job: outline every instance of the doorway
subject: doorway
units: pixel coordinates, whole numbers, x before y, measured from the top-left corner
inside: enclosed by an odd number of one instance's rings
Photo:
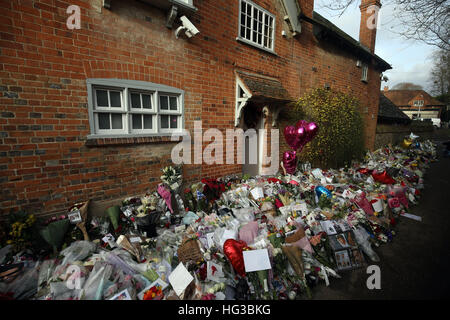
[[[260,175],[262,170],[262,165],[263,137],[259,133],[259,129],[264,129],[264,119],[261,108],[249,104],[244,108],[243,113],[242,129],[244,130],[245,135],[244,140],[242,173],[254,176]],[[254,130],[246,131],[253,128]]]

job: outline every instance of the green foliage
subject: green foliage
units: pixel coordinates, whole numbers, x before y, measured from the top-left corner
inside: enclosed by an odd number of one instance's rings
[[[295,120],[294,124],[301,119],[308,121],[313,121],[317,123],[319,130],[317,135],[312,142],[308,143],[299,155],[300,161],[308,161],[315,165],[325,167],[342,167],[350,163],[355,159],[361,159],[364,155],[365,151],[364,142],[364,127],[363,120],[360,110],[360,103],[355,97],[336,91],[321,89],[316,89],[302,96],[293,106],[292,111],[295,116]]]

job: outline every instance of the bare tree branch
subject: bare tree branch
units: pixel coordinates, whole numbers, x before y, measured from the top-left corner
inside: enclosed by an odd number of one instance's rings
[[[393,4],[395,9],[395,16],[400,23],[395,27],[399,30],[390,30],[400,35],[407,39],[419,40],[429,45],[435,46],[446,51],[450,51],[450,0],[385,0],[382,4]],[[325,0],[324,8],[340,11],[340,16],[349,8],[351,4],[357,3],[361,0]]]
[[[433,54],[434,64],[431,70],[430,74],[430,78],[432,93],[436,95],[444,95],[450,93],[450,54],[447,50],[440,49]]]

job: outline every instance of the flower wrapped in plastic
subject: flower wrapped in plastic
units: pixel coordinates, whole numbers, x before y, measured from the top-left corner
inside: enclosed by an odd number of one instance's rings
[[[324,280],[327,286],[329,285],[329,277],[331,276],[336,278],[340,278],[340,277],[333,268],[324,265],[319,261],[310,253],[306,251],[303,251],[302,258],[304,262],[305,269],[305,278],[311,282],[312,278],[315,278],[317,283],[318,278]]]
[[[255,294],[255,298],[259,300],[260,299],[267,300],[271,298],[271,291],[269,285],[268,275],[269,271],[267,270],[257,270],[259,271],[249,272],[248,271],[247,276],[252,285],[254,289]]]
[[[39,231],[43,239],[53,248],[54,254],[56,254],[61,246],[64,240],[66,234],[70,225],[70,220],[65,217],[60,217],[60,220],[52,221],[46,226]]]
[[[139,230],[147,237],[148,237],[152,238],[157,236],[156,226],[159,225],[162,213],[154,210],[152,211],[148,210],[141,213],[139,213],[135,218],[136,224]]]
[[[69,209],[69,213],[68,215],[70,220],[76,222],[76,226],[82,231],[84,238],[85,241],[90,241],[89,236],[86,228],[86,224],[88,219],[88,213],[90,201],[89,199],[88,201],[80,203],[75,204]],[[71,218],[75,216],[75,219]]]
[[[106,211],[107,216],[109,217],[111,222],[114,229],[114,230],[118,230],[119,226],[120,212],[120,207],[116,205],[116,206],[109,207]]]
[[[139,243],[133,242],[131,242],[127,236],[121,235],[117,240],[117,244],[122,248],[124,249],[130,253],[135,257],[138,262],[140,262],[142,258],[142,248],[141,248]]]
[[[159,184],[157,188],[158,193],[164,200],[167,206],[172,214],[174,213],[174,211],[172,207],[172,195],[170,189],[164,184]]]
[[[107,279],[110,277],[113,271],[113,266],[102,261],[96,263],[88,278],[85,283],[83,287],[84,294],[83,299],[86,300],[99,300],[103,299],[103,293]]]
[[[152,287],[144,293],[143,298],[143,300],[161,300],[164,298],[164,294],[160,285],[157,285]]]
[[[166,184],[170,187],[170,189],[175,191],[176,192],[177,192],[181,185],[182,179],[181,167],[177,166],[175,167],[169,166],[162,169],[163,174],[161,177],[162,182]]]
[[[156,210],[156,208],[158,201],[158,195],[154,193],[147,193],[142,197],[140,198],[142,205],[143,205],[151,210]]]

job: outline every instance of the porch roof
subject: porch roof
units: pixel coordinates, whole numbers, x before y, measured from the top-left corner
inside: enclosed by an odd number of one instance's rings
[[[257,74],[255,74],[243,71],[236,71],[236,73],[251,94],[249,101],[257,103],[259,102],[264,103],[285,103],[293,101],[287,90],[284,88],[280,81],[274,78]]]

